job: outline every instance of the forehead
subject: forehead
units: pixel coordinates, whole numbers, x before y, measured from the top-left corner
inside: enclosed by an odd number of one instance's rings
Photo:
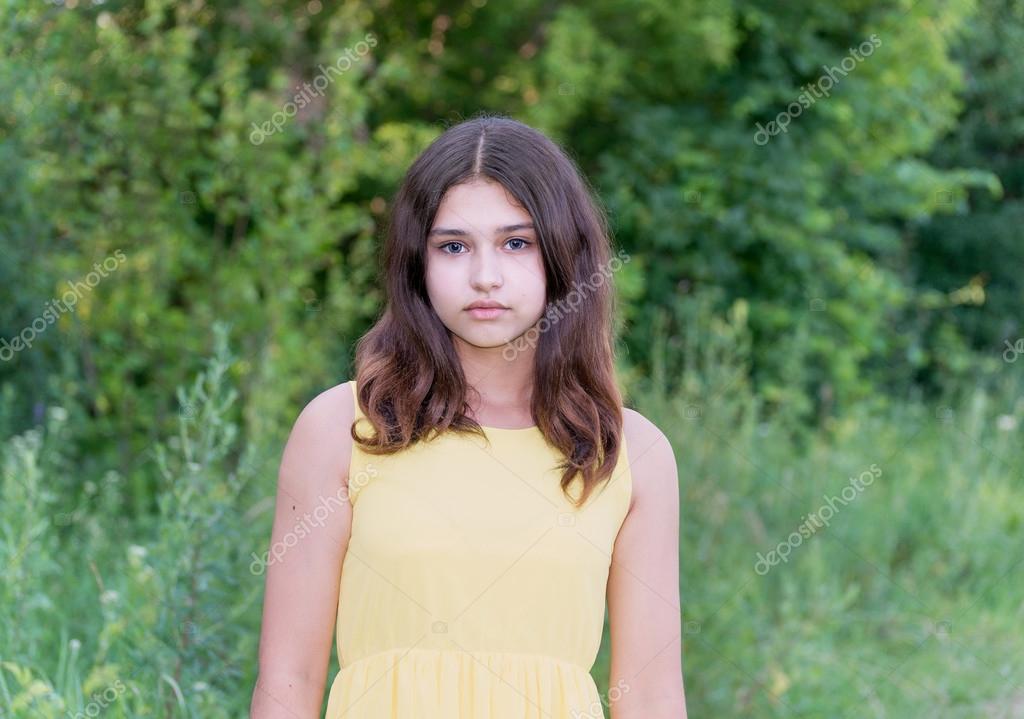
[[[500,183],[478,180],[473,182],[452,186],[446,193],[434,218],[433,227],[458,228],[477,231],[487,234],[494,232],[497,228],[517,223],[532,222],[531,216]]]

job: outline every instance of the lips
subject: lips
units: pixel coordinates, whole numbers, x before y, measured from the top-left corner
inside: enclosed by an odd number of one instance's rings
[[[468,306],[466,310],[473,319],[478,320],[490,320],[499,318],[509,309],[496,301],[477,301]]]

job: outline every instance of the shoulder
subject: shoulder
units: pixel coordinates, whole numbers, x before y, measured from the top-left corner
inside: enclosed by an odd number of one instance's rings
[[[633,489],[630,505],[630,511],[638,503],[667,506],[678,502],[678,476],[676,459],[671,443],[660,428],[636,410],[623,407],[623,428]]]
[[[300,417],[304,414],[308,414],[316,420],[321,420],[336,418],[354,418],[354,399],[351,381],[345,381],[322,391],[310,400],[303,409]]]
[[[349,428],[354,420],[354,399],[351,382],[346,381],[324,390],[311,399],[302,409],[295,423],[295,429],[319,435],[331,435],[341,431],[344,435],[349,436]]]
[[[312,463],[328,471],[332,479],[346,483],[352,444],[350,429],[354,419],[354,400],[351,384],[346,381],[322,391],[314,397],[303,407],[293,425],[284,453],[284,464],[307,466]]]

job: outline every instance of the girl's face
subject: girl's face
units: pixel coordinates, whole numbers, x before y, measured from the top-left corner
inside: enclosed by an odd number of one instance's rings
[[[429,298],[436,313],[454,337],[478,348],[492,348],[513,341],[537,322],[544,312],[546,281],[537,234],[530,215],[496,182],[476,180],[468,183],[451,187],[441,202],[428,235],[426,281]],[[469,305],[479,301],[498,305],[504,309],[474,310]]]

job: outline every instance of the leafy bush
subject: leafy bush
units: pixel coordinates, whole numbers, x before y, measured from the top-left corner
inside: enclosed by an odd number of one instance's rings
[[[239,509],[251,479],[263,469],[256,451],[239,447],[237,425],[229,418],[238,394],[228,378],[232,360],[227,348],[227,328],[217,326],[216,352],[188,390],[179,390],[178,433],[154,446],[154,466],[159,477],[158,511],[153,517],[137,523],[125,522],[107,496],[65,513],[55,492],[45,489],[64,472],[60,435],[67,412],[52,407],[48,426],[9,440],[4,448],[3,507],[3,607],[12,609],[0,625],[5,650],[0,675],[0,706],[13,717],[101,711],[109,717],[166,716],[200,717],[237,716],[240,697],[254,682],[262,579],[249,573],[248,548],[265,542],[265,534]],[[116,479],[97,492],[116,492]],[[75,569],[87,564],[91,577]],[[62,525],[73,529],[61,539]]]

